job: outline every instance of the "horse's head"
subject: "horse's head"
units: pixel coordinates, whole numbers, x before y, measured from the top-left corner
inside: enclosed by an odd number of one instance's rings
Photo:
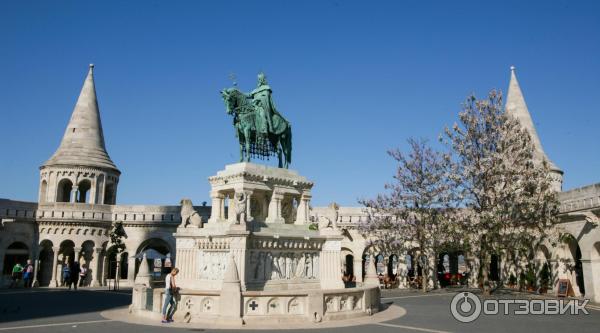
[[[224,102],[225,102],[227,114],[231,114],[235,113],[235,109],[239,106],[238,103],[238,99],[237,97],[238,93],[237,89],[233,88],[229,88],[225,89],[220,92]]]

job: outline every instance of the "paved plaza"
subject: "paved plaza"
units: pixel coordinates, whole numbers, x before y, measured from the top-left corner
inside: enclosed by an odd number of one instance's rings
[[[116,292],[103,289],[87,289],[76,291],[70,291],[59,289],[38,289],[28,290],[18,289],[16,290],[3,290],[0,294],[0,331],[15,332],[73,332],[77,331],[92,332],[158,332],[167,330],[172,331],[189,332],[218,331],[196,327],[182,328],[148,321],[146,325],[136,325],[108,319],[101,314],[106,311],[128,307],[131,301],[131,294],[129,290]],[[334,328],[321,328],[315,326],[319,331],[334,332],[511,332],[531,332],[533,326],[537,332],[596,332],[600,326],[600,308],[595,305],[588,306],[589,315],[519,316],[481,316],[474,323],[464,324],[454,319],[449,311],[451,299],[456,293],[452,291],[441,291],[424,294],[414,291],[382,291],[382,301],[387,307],[391,304],[402,307],[407,313],[393,320],[377,323],[369,323],[367,318],[364,325]],[[511,297],[516,295],[499,293],[496,297]],[[518,294],[515,298],[528,298],[527,294]],[[283,325],[275,328],[287,328]]]

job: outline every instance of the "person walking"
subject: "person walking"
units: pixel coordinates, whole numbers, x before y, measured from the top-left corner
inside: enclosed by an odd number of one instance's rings
[[[24,286],[26,288],[31,288],[33,280],[34,266],[33,268],[32,260],[28,259],[26,264],[23,270],[23,274]]]
[[[81,270],[79,274],[79,287],[83,287],[85,285],[87,276],[88,270],[85,264],[81,265]]]
[[[14,288],[18,287],[18,284],[22,276],[23,268],[20,263],[17,262],[13,268],[12,270],[11,279],[11,283],[9,287],[10,288]]]
[[[168,323],[173,321],[172,317],[175,311],[176,307],[176,297],[178,293],[179,289],[176,284],[175,276],[178,274],[179,270],[178,268],[173,268],[170,273],[166,275],[165,282],[165,302],[163,306],[162,312],[163,316],[162,323]]]
[[[71,272],[70,267],[68,262],[67,262],[63,265],[62,274],[62,286],[68,286],[70,289]]]
[[[69,290],[71,289],[71,285],[73,285],[75,291],[76,290],[77,290],[80,272],[81,272],[79,264],[77,261],[74,261],[70,268],[71,276],[70,275],[69,286]]]

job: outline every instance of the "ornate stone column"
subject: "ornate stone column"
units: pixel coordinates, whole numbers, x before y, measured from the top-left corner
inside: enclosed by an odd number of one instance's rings
[[[96,247],[93,251],[93,257],[90,264],[88,268],[92,268],[93,269],[92,274],[92,279],[90,283],[90,286],[94,287],[98,287],[102,285],[101,276],[100,271],[101,273],[101,265],[102,261],[100,259],[101,253],[103,249],[100,247]]]
[[[244,190],[244,193],[246,197],[246,221],[249,222],[253,220],[254,218],[251,214],[251,208],[252,202],[251,200],[253,195],[253,191],[251,190]]]
[[[236,222],[235,203],[235,192],[234,194],[230,196],[228,194],[228,200],[227,221],[229,223],[235,224]]]
[[[225,196],[221,193],[217,191],[212,191],[211,194],[212,204],[211,211],[211,215],[209,219],[209,223],[213,223],[222,222],[224,219],[224,202]]]
[[[78,185],[73,185],[71,190],[70,197],[70,202],[73,203],[77,202]]]
[[[281,213],[281,203],[284,197],[283,193],[276,188],[275,188],[272,194],[271,199],[269,203],[268,214],[266,221],[268,223],[281,223],[281,224],[285,223]]]
[[[309,221],[309,207],[311,196],[310,192],[306,191],[304,191],[301,196],[299,204],[297,210],[297,215],[296,220],[293,224],[300,225],[307,224]]]
[[[74,255],[73,260],[77,262],[81,265],[82,252],[82,248],[80,247],[74,247]]]
[[[330,236],[325,242],[322,247],[319,266],[321,285],[323,289],[339,289],[344,288],[344,284],[342,280],[341,271],[340,254],[341,256],[341,245],[342,237]]]
[[[106,286],[107,284],[107,280],[109,267],[109,258],[108,253],[105,253],[103,260],[102,267],[101,278],[101,282],[102,286]]]
[[[398,288],[401,289],[406,289],[407,287],[407,276],[408,272],[406,260],[406,253],[402,253],[398,256],[398,260],[396,274],[396,279],[398,279]]]
[[[595,302],[600,302],[600,284],[597,282],[600,281],[600,259],[592,259],[590,260],[582,260],[583,269],[583,273],[585,285],[586,298],[591,299]]]
[[[41,250],[39,247],[34,258],[33,259],[34,270],[33,275],[32,287],[38,287],[39,285],[38,277],[39,265],[39,257]]]
[[[466,259],[469,269],[468,284],[470,288],[479,288],[479,284],[478,277],[480,263],[478,258],[474,257],[470,257]]]
[[[427,282],[427,286],[432,289],[437,287],[439,286],[439,282],[437,276],[437,266],[438,258],[434,252],[429,250],[430,251],[426,251],[426,260],[428,260],[428,276],[429,278]]]
[[[59,286],[57,273],[58,263],[58,253],[60,249],[60,247],[52,247],[53,253],[53,254],[52,277],[50,282],[49,287],[57,287]]]
[[[353,274],[355,278],[357,284],[363,282],[363,271],[362,258],[358,257],[355,256],[353,260]]]

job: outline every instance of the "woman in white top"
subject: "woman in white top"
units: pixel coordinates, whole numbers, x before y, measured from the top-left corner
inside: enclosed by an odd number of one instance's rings
[[[176,285],[175,276],[178,274],[179,270],[178,268],[173,268],[170,273],[166,275],[165,282],[165,300],[162,311],[163,316],[162,323],[168,323],[173,321],[172,317],[175,310],[175,306],[176,302],[174,297],[179,288]]]

